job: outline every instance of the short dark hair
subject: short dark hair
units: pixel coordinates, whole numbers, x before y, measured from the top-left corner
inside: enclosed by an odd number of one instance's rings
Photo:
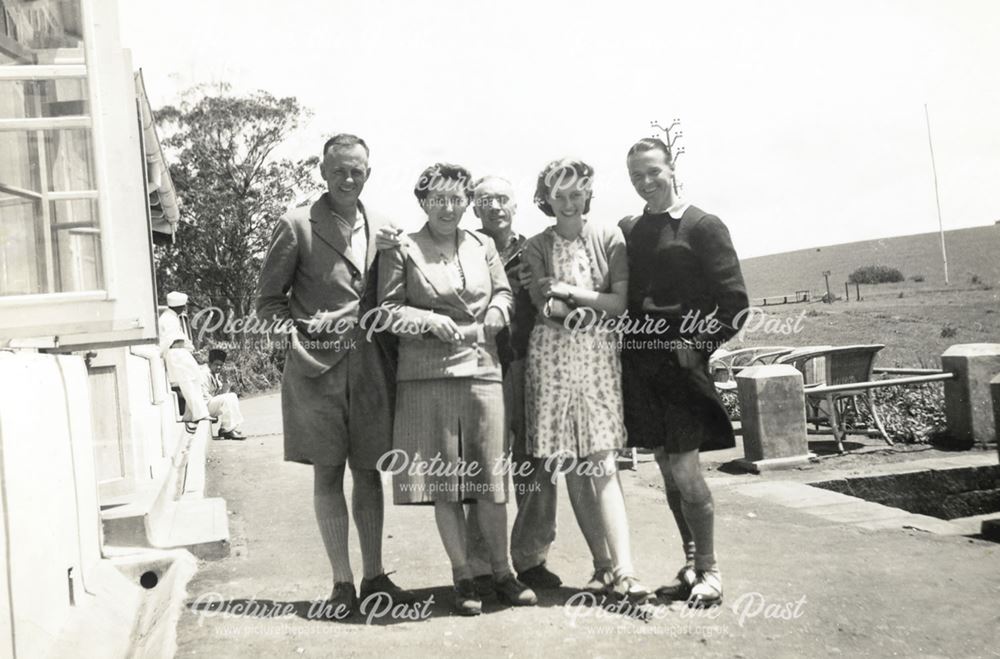
[[[561,182],[565,175],[569,175],[571,180],[584,179],[592,180],[594,173],[593,168],[581,160],[564,158],[552,161],[542,170],[538,176],[534,198],[535,205],[546,215],[550,217],[555,217],[555,213],[547,199],[551,193],[553,184],[557,178]],[[584,209],[583,214],[589,213],[592,196],[592,192],[587,198]]]
[[[654,150],[659,150],[663,152],[666,162],[670,167],[674,167],[673,160],[673,155],[669,146],[659,138],[653,137],[649,137],[640,139],[631,146],[627,154],[627,158],[639,153]]]
[[[370,155],[369,148],[363,139],[355,135],[346,133],[339,133],[330,138],[324,143],[321,155],[321,160],[324,159],[329,149],[334,146],[342,148],[348,148],[359,145],[364,148],[366,155]]]
[[[208,360],[210,363],[216,361],[220,361],[225,362],[227,358],[227,354],[225,350],[219,349],[210,349],[208,355]]]
[[[423,202],[428,196],[437,181],[453,181],[457,183],[454,189],[462,191],[467,200],[472,200],[473,178],[469,170],[459,165],[439,162],[427,167],[420,175],[413,191],[418,201]]]

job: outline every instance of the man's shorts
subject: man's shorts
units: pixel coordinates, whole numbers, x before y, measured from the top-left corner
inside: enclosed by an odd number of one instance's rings
[[[316,377],[308,377],[297,368],[295,359],[286,359],[282,377],[282,405],[285,460],[305,464],[339,466],[349,462],[352,469],[374,469],[382,455],[391,449],[394,404],[392,383],[384,367],[378,345],[362,340],[335,365]]]

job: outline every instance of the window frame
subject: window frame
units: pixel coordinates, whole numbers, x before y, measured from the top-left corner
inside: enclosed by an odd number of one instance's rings
[[[144,155],[130,53],[120,47],[115,4],[91,0],[79,0],[84,63],[0,65],[0,80],[49,80],[81,78],[87,82],[88,116],[0,119],[0,131],[87,128],[90,132],[94,190],[43,192],[46,201],[96,199],[100,247],[102,288],[83,291],[36,293],[0,297],[0,345],[44,337],[58,350],[154,342],[157,336],[155,279]]]

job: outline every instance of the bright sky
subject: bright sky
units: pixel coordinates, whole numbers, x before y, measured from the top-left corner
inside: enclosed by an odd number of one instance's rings
[[[515,227],[530,236],[549,222],[532,204],[535,176],[548,160],[567,155],[581,157],[597,169],[591,219],[610,222],[642,208],[626,176],[624,155],[633,140],[651,134],[650,121],[682,120],[684,153],[677,170],[688,200],[722,218],[730,227],[739,254],[746,257],[805,247],[937,230],[937,219],[923,103],[929,104],[945,229],[981,225],[1000,221],[1000,1],[874,0],[672,2],[665,0],[596,2],[589,8],[578,0],[508,2],[331,0],[120,0],[122,40],[143,72],[153,105],[176,102],[180,92],[197,83],[229,82],[237,92],[263,89],[279,96],[295,96],[315,113],[307,126],[285,145],[284,155],[300,157],[316,154],[324,138],[339,131],[360,134],[371,145],[373,174],[362,198],[414,230],[424,221],[411,191],[421,168],[439,159],[464,164],[476,175],[496,173],[514,181],[520,207]],[[464,225],[479,226],[470,209]]]

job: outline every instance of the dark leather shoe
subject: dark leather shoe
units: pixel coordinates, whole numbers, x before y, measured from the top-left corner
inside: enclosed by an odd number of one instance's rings
[[[454,586],[454,608],[456,613],[465,616],[475,616],[481,614],[482,610],[482,601],[477,593],[472,579],[462,579]]]
[[[493,574],[486,574],[473,577],[473,582],[477,593],[482,598],[492,595],[494,591],[493,584]]]
[[[245,436],[237,430],[233,430],[225,431],[220,431],[219,437],[220,439],[237,440],[245,440],[247,436]]]
[[[545,562],[518,573],[517,579],[524,584],[534,589],[554,589],[559,587],[562,583],[561,578],[546,568]]]
[[[531,606],[537,604],[537,597],[534,591],[511,574],[507,574],[506,576],[494,582],[494,589],[499,600],[512,606]]]
[[[341,620],[350,616],[353,612],[357,604],[357,599],[354,584],[346,582],[337,582],[334,586],[331,596],[325,602],[320,612],[320,616],[327,620]]]
[[[360,586],[360,599],[363,601],[372,595],[379,594],[383,594],[388,595],[391,599],[392,604],[411,604],[418,598],[410,591],[405,590],[399,587],[389,578],[388,574],[384,573],[371,579],[363,579]]]
[[[667,584],[658,588],[655,592],[656,596],[661,599],[675,601],[680,601],[687,600],[690,595],[693,586],[696,580],[696,573],[693,567],[689,565],[686,565],[679,570],[675,578]]]

